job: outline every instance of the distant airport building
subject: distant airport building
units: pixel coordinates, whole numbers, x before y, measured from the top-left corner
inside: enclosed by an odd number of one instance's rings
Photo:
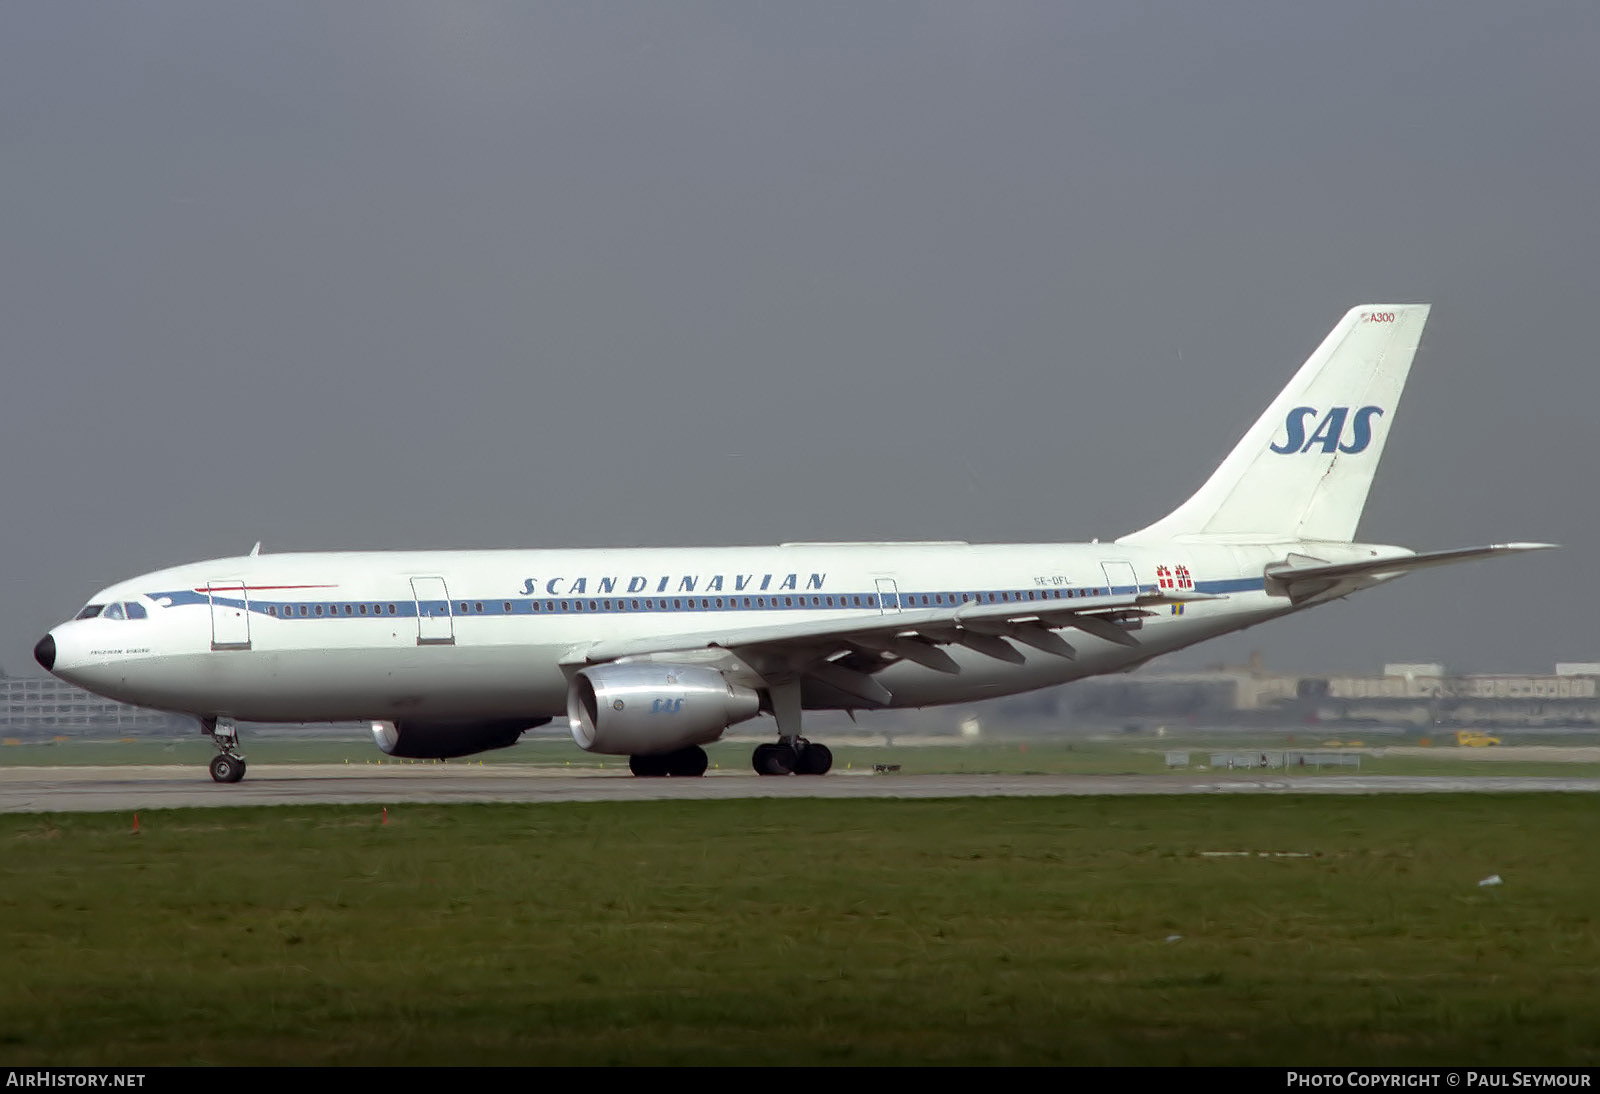
[[[0,674],[0,731],[7,739],[38,739],[67,734],[80,736],[98,731],[108,735],[131,736],[193,731],[194,721],[180,716],[119,703],[96,696],[54,677],[7,677]]]
[[[1138,726],[1148,722],[1204,724],[1355,724],[1406,727],[1600,727],[1600,662],[1561,662],[1552,674],[1453,674],[1439,663],[1390,663],[1379,676],[1274,674],[1263,669],[1257,657],[1248,665],[1185,673],[1144,672],[1087,679],[1057,690],[1061,718],[1072,724]]]

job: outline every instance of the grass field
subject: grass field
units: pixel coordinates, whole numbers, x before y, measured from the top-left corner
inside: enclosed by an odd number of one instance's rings
[[[1355,798],[1257,797],[730,802],[390,807],[297,807],[146,812],[135,835],[127,815],[0,816],[0,1057],[5,1064],[999,1063],[1600,1064],[1600,874],[1591,868],[1600,828],[1592,795],[1422,795]],[[1297,857],[1213,856],[1212,852],[1277,852]]]

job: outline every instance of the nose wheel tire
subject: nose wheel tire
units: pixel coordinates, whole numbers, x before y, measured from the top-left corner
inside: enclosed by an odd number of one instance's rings
[[[219,754],[210,761],[209,768],[212,779],[219,783],[237,783],[243,778],[246,770],[246,764],[243,758],[227,754]]]

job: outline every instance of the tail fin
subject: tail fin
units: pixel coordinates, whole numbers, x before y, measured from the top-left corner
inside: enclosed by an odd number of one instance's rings
[[[1117,541],[1134,544],[1200,536],[1223,538],[1236,542],[1297,540],[1352,541],[1429,311],[1429,305],[1363,305],[1347,313],[1196,494],[1163,519]]]

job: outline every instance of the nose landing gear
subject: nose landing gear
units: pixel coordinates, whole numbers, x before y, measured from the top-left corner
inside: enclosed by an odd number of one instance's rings
[[[201,731],[212,738],[220,753],[210,761],[209,770],[214,781],[220,783],[237,783],[244,777],[247,766],[245,758],[238,752],[238,733],[236,723],[230,718],[206,717],[201,719]]]

